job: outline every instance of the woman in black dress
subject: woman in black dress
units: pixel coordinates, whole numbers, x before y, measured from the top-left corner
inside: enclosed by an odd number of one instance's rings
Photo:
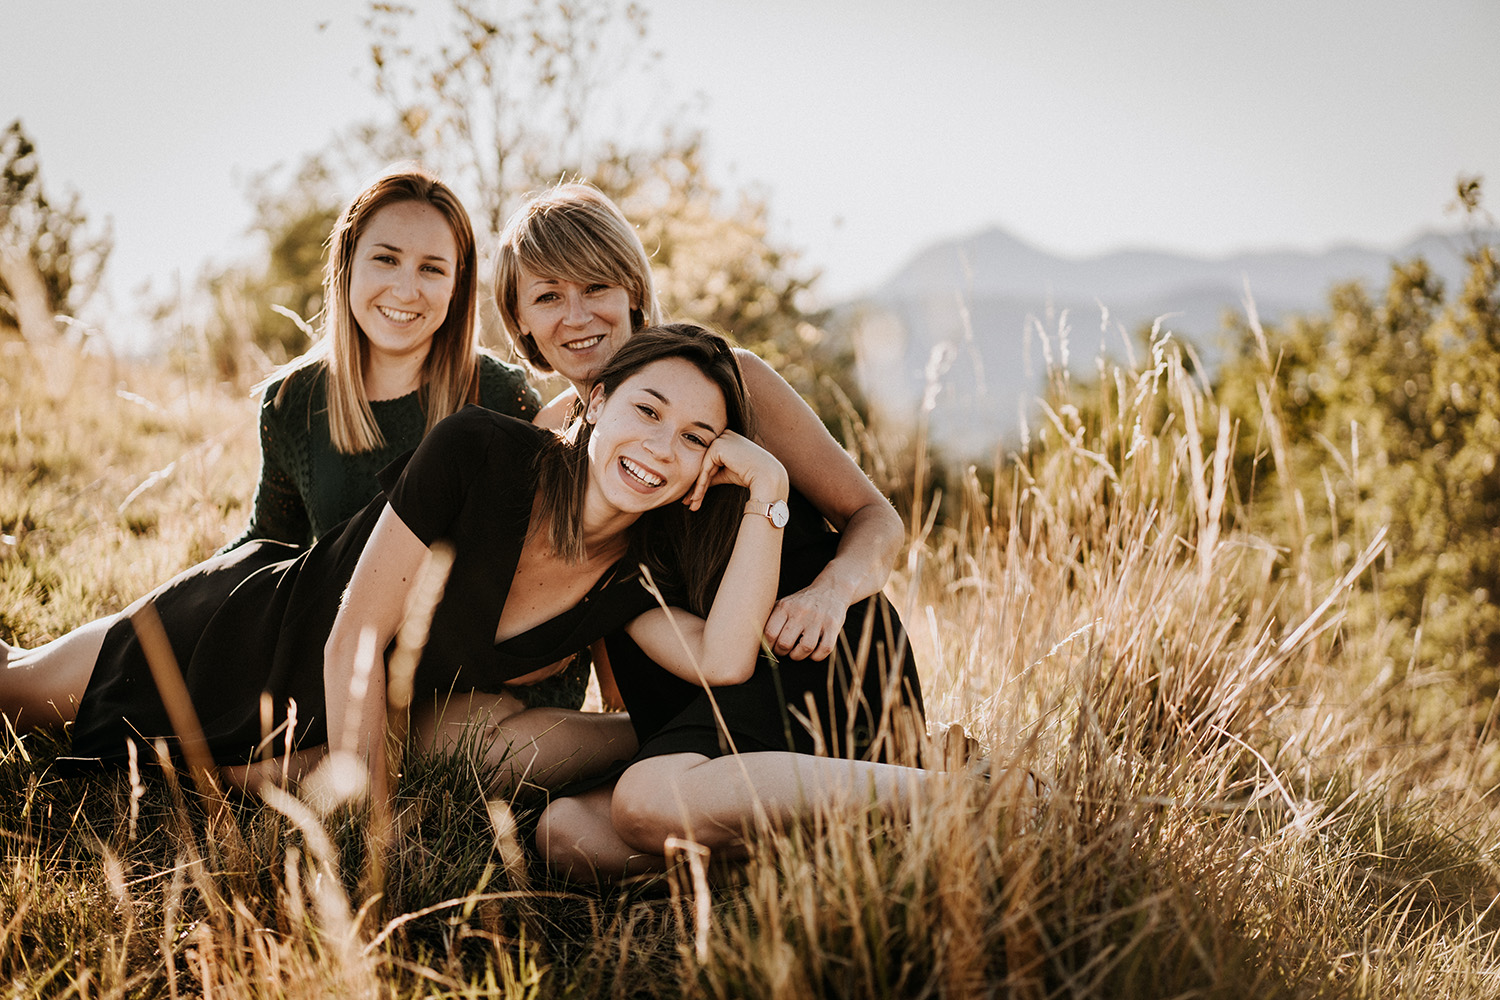
[[[357,513],[381,492],[378,472],[413,449],[437,422],[470,402],[529,421],[541,406],[522,369],[479,347],[475,319],[478,265],[473,229],[465,209],[449,187],[419,164],[400,162],[375,176],[343,209],[330,235],[319,337],[311,349],[266,379],[260,415],[261,471],[248,527],[224,552],[244,546],[231,563],[247,576],[264,563],[285,561],[329,529]],[[7,690],[20,728],[57,718],[55,711],[37,699],[25,705],[22,682],[28,662],[40,658],[49,668],[87,676],[98,657],[104,636],[119,618],[113,615],[73,631],[43,649],[28,650],[0,644],[0,667],[9,664]],[[589,673],[585,662],[536,684],[508,687],[505,698],[514,704],[574,709],[582,706]],[[224,593],[233,588],[229,567],[221,565],[215,577]]]
[[[201,565],[147,596],[160,613],[214,759],[237,781],[254,781],[265,764],[246,768],[269,748],[260,705],[269,696],[273,728],[287,725],[289,700],[297,703],[291,746],[317,757],[330,739],[365,762],[383,761],[385,671],[369,670],[360,699],[351,696],[361,651],[389,648],[431,543],[451,543],[455,558],[416,674],[419,697],[532,680],[610,630],[624,629],[660,663],[683,677],[730,684],[752,673],[761,624],[774,601],[781,530],[769,517],[744,515],[745,495],[768,504],[784,501],[788,484],[781,464],[745,436],[747,414],[738,367],[725,341],[697,327],[681,325],[644,332],[602,372],[581,418],[567,438],[474,406],[440,423],[403,465],[386,470],[386,494],[295,557],[241,573],[236,549]],[[128,615],[108,631],[98,658],[83,677],[33,661],[31,680],[66,721],[75,703],[74,748],[81,756],[123,758],[127,740],[173,736]],[[713,490],[696,511],[677,501],[711,481],[741,488]],[[641,583],[639,566],[644,564],[675,609],[670,612]],[[10,677],[0,675],[0,709],[11,715]],[[370,767],[375,789],[382,792],[384,767]]]
[[[711,846],[732,846],[756,801],[793,807],[844,789],[869,790],[889,802],[917,773],[888,762],[914,762],[925,731],[919,677],[898,616],[880,593],[905,533],[899,516],[786,381],[755,354],[736,350],[756,419],[756,440],[783,463],[791,485],[777,601],[764,624],[765,654],[747,683],[708,691],[656,665],[625,632],[612,633],[595,655],[603,687],[617,686],[639,746],[634,764],[620,779],[586,788],[575,783],[546,809],[537,842],[553,864],[580,877],[620,874],[628,863],[656,864],[664,837],[687,834]],[[610,199],[586,184],[564,184],[532,198],[512,216],[500,238],[494,293],[507,332],[521,357],[539,371],[560,373],[573,387],[546,407],[537,422],[557,424],[573,398],[587,398],[595,374],[658,313],[649,260],[632,226]],[[505,719],[506,742],[524,745],[527,732],[544,732],[555,748],[589,747],[594,734],[621,721],[537,708]],[[533,753],[527,761],[534,773],[549,774],[547,753]]]

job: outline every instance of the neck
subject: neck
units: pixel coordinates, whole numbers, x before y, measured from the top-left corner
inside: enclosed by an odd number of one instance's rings
[[[425,356],[399,358],[377,355],[371,352],[366,361],[363,384],[367,399],[374,401],[394,399],[407,395],[421,386]]]
[[[596,489],[590,488],[585,497],[584,503],[582,536],[587,555],[591,559],[601,555],[617,555],[623,552],[628,543],[627,532],[638,518],[639,514],[623,512],[603,502]]]

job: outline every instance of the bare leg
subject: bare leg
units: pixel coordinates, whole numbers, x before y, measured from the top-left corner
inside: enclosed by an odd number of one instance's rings
[[[665,860],[660,854],[646,853],[633,849],[615,832],[611,819],[612,786],[605,786],[577,795],[553,800],[540,816],[535,835],[536,846],[552,871],[574,882],[591,883],[614,880],[626,876],[664,870]]]
[[[758,818],[775,823],[791,821],[820,808],[842,805],[875,804],[892,811],[913,801],[934,773],[905,766],[781,752],[755,752],[709,759],[697,754],[676,754],[650,758],[632,765],[618,781],[611,806],[612,825],[622,841],[642,852],[660,852],[667,837],[686,837],[719,852],[737,853],[747,828]]]
[[[602,772],[609,765],[628,758],[636,749],[634,732],[627,716],[616,713],[596,713],[544,707],[527,709],[514,695],[471,692],[453,695],[441,704],[428,705],[413,718],[414,732],[421,745],[450,751],[464,745],[465,740],[478,740],[486,761],[499,767],[491,794],[509,797],[527,788],[555,789],[580,778]]]
[[[758,817],[774,822],[791,821],[823,806],[876,804],[891,810],[913,801],[935,773],[893,765],[779,752],[761,752],[711,759],[694,753],[652,757],[629,768],[612,790],[608,787],[553,801],[541,815],[535,842],[553,871],[574,881],[609,880],[665,867],[663,851],[667,837],[685,837],[707,846],[721,857],[742,857],[745,833]]]
[[[261,760],[247,765],[222,766],[218,769],[220,775],[229,786],[252,792],[259,792],[264,786],[286,787],[294,785],[313,772],[327,755],[327,746],[321,746],[295,751],[288,755]]]
[[[0,710],[20,732],[57,726],[75,719],[78,704],[92,675],[106,632],[118,619],[117,615],[91,622],[43,645],[30,650],[4,646],[0,673]]]

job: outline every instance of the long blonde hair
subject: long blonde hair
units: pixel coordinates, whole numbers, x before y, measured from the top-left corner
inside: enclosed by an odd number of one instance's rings
[[[385,442],[370,407],[363,385],[368,351],[348,298],[355,248],[371,217],[386,206],[407,202],[427,203],[441,213],[448,223],[457,247],[454,290],[443,322],[434,335],[424,366],[420,391],[428,429],[478,397],[475,307],[477,296],[477,254],[473,228],[467,212],[451,189],[422,166],[405,162],[386,169],[345,207],[328,238],[329,253],[324,272],[324,306],[319,340],[306,352],[274,373],[262,385],[318,364],[327,375],[328,417],[331,441],[340,453],[353,454],[379,449]],[[275,401],[279,405],[290,383],[287,377]]]
[[[535,372],[548,373],[553,371],[531,336],[522,331],[518,316],[518,290],[522,266],[533,275],[583,283],[597,282],[623,288],[631,300],[631,332],[662,323],[649,258],[633,226],[609,198],[590,184],[562,183],[533,196],[509,217],[500,236],[492,291],[506,332],[517,353]]]

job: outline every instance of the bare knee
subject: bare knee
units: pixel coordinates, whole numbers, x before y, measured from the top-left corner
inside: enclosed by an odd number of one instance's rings
[[[618,836],[633,849],[654,854],[663,854],[665,841],[672,837],[693,837],[683,803],[675,803],[673,782],[655,780],[628,773],[618,784],[611,805],[611,822]]]
[[[572,798],[562,798],[553,801],[544,809],[538,820],[533,839],[537,851],[552,872],[571,881],[580,882],[598,881],[599,877],[597,845],[592,844],[589,832],[599,821],[599,817],[590,809]]]
[[[534,842],[537,849],[551,864],[554,854],[566,849],[569,843],[577,839],[569,834],[578,831],[587,819],[582,808],[571,798],[554,799],[542,812],[535,827]]]

